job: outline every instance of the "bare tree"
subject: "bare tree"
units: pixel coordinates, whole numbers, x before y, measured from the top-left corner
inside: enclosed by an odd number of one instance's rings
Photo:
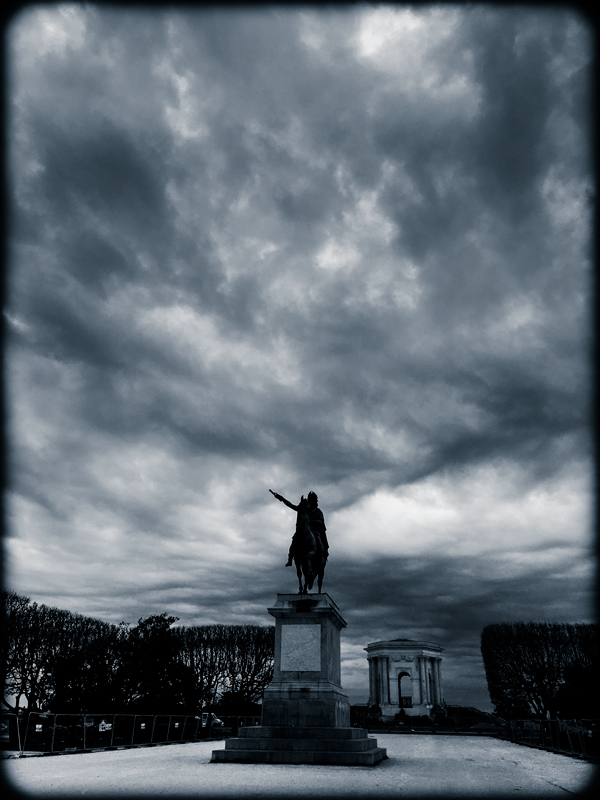
[[[261,698],[266,687],[272,679],[274,662],[274,627],[246,626],[230,626],[226,643],[225,672],[225,679],[227,691],[231,692],[247,700],[256,701]]]
[[[15,696],[15,706],[19,707],[23,698],[29,710],[43,710],[52,679],[51,668],[53,644],[53,635],[57,628],[53,618],[55,609],[33,603],[28,605],[21,616],[19,629],[15,633],[13,682],[8,688],[9,692]]]
[[[227,626],[223,625],[179,627],[175,631],[180,643],[179,656],[183,664],[191,669],[194,676],[194,684],[193,701],[198,709],[215,702],[224,687],[225,657],[225,651],[224,644],[227,638]]]
[[[193,686],[193,675],[191,669],[180,659],[180,642],[175,628],[171,627],[178,619],[164,613],[139,620],[138,625],[130,629],[125,645],[121,668],[122,682],[125,688],[125,705],[128,710],[138,713],[172,713],[177,710],[182,711],[188,707],[187,696]]]
[[[5,707],[13,709],[7,697],[12,696],[16,698],[15,706],[18,707],[18,695],[20,683],[19,672],[20,650],[24,644],[22,640],[24,624],[30,602],[28,598],[19,595],[11,591],[2,590],[1,594],[2,604],[2,624],[0,634],[0,669],[3,691],[2,702]]]
[[[176,629],[180,640],[180,656],[185,664],[192,668],[195,678],[197,703],[202,706],[213,704],[223,693],[233,693],[247,700],[256,701],[261,697],[273,674],[274,648],[274,627],[219,625],[211,626],[183,627]]]
[[[598,636],[597,625],[521,622],[492,624],[485,627],[481,637],[481,648],[491,700],[500,716],[515,718],[520,716],[555,717],[558,710],[560,690],[571,665],[575,663],[591,663]]]
[[[52,692],[47,701],[48,707],[56,711],[83,711],[100,710],[105,713],[116,712],[123,709],[123,686],[121,674],[121,667],[123,660],[123,643],[129,632],[123,624],[119,626],[88,618],[76,618],[68,621],[78,635],[70,641],[61,640],[52,663]]]
[[[83,696],[89,689],[93,672],[101,669],[102,661],[110,669],[111,655],[105,646],[98,647],[96,654],[89,652],[95,642],[110,639],[117,628],[107,623],[48,606],[30,603],[29,599],[10,592],[3,592],[2,670],[4,678],[4,706],[12,707],[6,696],[14,697],[14,707],[18,708],[23,701],[30,710],[46,710],[57,702],[71,706],[75,703],[81,705]]]
[[[14,697],[16,708],[24,701],[30,710],[79,711],[158,713],[183,709],[193,712],[213,703],[226,692],[253,702],[260,698],[273,673],[274,627],[216,625],[193,627],[173,627],[177,619],[163,614],[139,620],[135,627],[122,622],[119,626],[35,603],[14,593],[4,592],[3,598],[2,665],[5,695]],[[5,696],[4,706],[12,707]]]

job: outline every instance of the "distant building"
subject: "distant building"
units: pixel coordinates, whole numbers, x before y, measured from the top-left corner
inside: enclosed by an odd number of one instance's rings
[[[404,639],[372,642],[365,648],[369,664],[369,706],[379,706],[382,716],[392,718],[402,709],[409,716],[430,715],[434,706],[443,704],[441,674],[441,665],[443,648],[434,643]]]

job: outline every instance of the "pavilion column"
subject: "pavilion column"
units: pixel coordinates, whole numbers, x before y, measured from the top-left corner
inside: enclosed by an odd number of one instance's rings
[[[427,683],[428,697],[428,703],[433,705],[434,701],[433,683],[432,664],[432,659],[428,656],[426,664]]]
[[[385,702],[384,691],[384,685],[383,662],[383,657],[378,657],[378,683],[379,687],[378,696],[378,704],[381,706]]]
[[[379,660],[379,677],[381,689],[381,692],[379,696],[380,700],[379,701],[380,705],[387,702],[386,683],[387,683],[385,671],[385,664],[386,660],[385,656],[381,656]]]
[[[375,657],[371,663],[371,677],[373,681],[373,703],[377,704],[377,660],[379,660]]]
[[[441,659],[437,659],[434,661],[436,682],[437,698],[437,702],[441,705],[443,701],[442,689],[441,678]]]
[[[395,706],[399,705],[400,701],[400,696],[399,683],[396,669],[392,667],[390,674],[389,682],[390,690],[390,703]]]
[[[376,658],[372,658],[368,660],[369,668],[369,704],[373,705],[377,703],[376,674]]]
[[[378,673],[377,675],[378,667],[378,659],[379,658],[375,657],[372,662],[373,692],[373,701],[375,705],[378,703]]]
[[[422,705],[428,702],[428,694],[427,679],[425,661],[425,657],[418,657],[419,665],[420,687],[420,701]]]
[[[433,659],[429,656],[427,660],[428,662],[428,682],[429,697],[428,702],[431,704],[435,704],[435,685],[434,664]]]
[[[384,687],[385,685],[385,702],[390,705],[390,657],[386,656],[384,660],[385,680]]]

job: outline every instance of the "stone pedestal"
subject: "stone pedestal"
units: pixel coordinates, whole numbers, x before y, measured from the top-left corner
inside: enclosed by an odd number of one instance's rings
[[[275,606],[267,610],[276,619],[274,677],[264,694],[261,726],[241,730],[239,737],[226,740],[225,750],[213,751],[212,762],[340,764],[355,765],[374,765],[386,757],[386,750],[377,747],[377,742],[369,738],[365,730],[350,727],[349,701],[341,688],[340,663],[340,631],[346,624],[333,600],[325,593],[302,595],[278,594]]]
[[[262,724],[269,726],[350,727],[350,716],[348,699],[341,689],[340,632],[346,625],[336,605],[326,593],[311,595],[292,595],[278,594],[276,606],[267,610],[276,620],[275,645],[275,666],[273,680],[265,691],[263,699]]]

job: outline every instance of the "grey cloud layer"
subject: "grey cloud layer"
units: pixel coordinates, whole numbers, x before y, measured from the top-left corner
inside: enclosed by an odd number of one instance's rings
[[[48,509],[55,519],[72,520],[77,503],[111,509],[131,534],[178,536],[157,501],[98,480],[89,461],[147,443],[197,483],[200,503],[211,507],[214,485],[227,482],[228,463],[285,478],[284,492],[327,486],[331,511],[343,508],[374,491],[499,458],[526,465],[533,483],[588,458],[589,128],[586,28],[568,11],[443,7],[416,11],[425,24],[410,40],[385,45],[374,58],[360,44],[370,9],[161,12],[125,11],[94,6],[55,14],[67,33],[64,43],[32,51],[26,46],[38,12],[25,12],[12,29],[10,169],[13,182],[9,347],[15,494]],[[381,582],[381,564],[371,566],[363,582],[354,573],[364,568],[346,561],[338,565],[340,592],[367,608],[385,588],[389,610],[399,605],[395,575]],[[473,634],[513,586],[489,582],[478,598],[449,605]],[[421,575],[444,574],[444,594],[462,595],[469,584],[436,553]],[[544,578],[516,603],[526,616],[554,592]],[[174,508],[194,491],[164,476]],[[254,495],[228,498],[243,513],[269,501]],[[434,608],[424,604],[423,628]],[[471,617],[471,601],[485,611]],[[450,631],[451,617],[435,624]]]

